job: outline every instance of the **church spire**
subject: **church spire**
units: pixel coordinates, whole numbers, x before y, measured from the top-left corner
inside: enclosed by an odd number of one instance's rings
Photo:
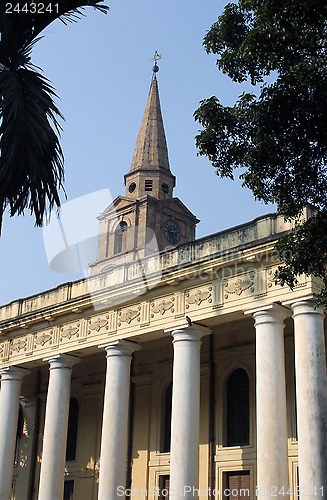
[[[156,75],[159,70],[157,63],[158,55],[156,52],[152,79],[149,94],[137,139],[131,166],[129,172],[125,175],[126,195],[130,198],[139,199],[146,195],[150,195],[156,199],[171,198],[175,183],[175,179],[170,170],[167,145],[162,116],[158,87],[158,83]]]
[[[161,169],[170,170],[168,155],[168,151],[165,134],[161,110],[158,88],[158,83],[155,72],[152,80],[148,98],[140,128],[132,161],[130,171],[134,171],[138,169]]]

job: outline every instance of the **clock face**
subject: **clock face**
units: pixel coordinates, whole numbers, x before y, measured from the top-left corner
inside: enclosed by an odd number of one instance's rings
[[[169,219],[164,222],[163,227],[163,233],[166,239],[169,243],[173,245],[177,244],[180,240],[181,237],[180,230],[179,226],[177,222],[171,219]]]

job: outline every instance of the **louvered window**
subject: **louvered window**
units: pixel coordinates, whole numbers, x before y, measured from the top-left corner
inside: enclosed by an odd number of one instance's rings
[[[145,191],[152,191],[153,187],[153,180],[145,180]]]
[[[250,500],[250,471],[240,471],[224,472],[224,500]]]

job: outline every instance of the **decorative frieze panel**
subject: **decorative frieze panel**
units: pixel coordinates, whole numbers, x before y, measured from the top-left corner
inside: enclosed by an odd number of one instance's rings
[[[225,293],[224,298],[227,299],[232,295],[240,296],[250,292],[251,293],[255,292],[254,283],[254,274],[250,274],[248,275],[244,275],[240,277],[230,279],[225,282],[224,289]]]
[[[140,317],[141,306],[140,306],[132,308],[124,309],[118,311],[118,327],[122,327],[125,324],[130,325],[133,321],[134,325],[136,322],[140,322],[141,318]]]
[[[187,292],[186,295],[186,301],[187,305],[194,304],[197,306],[202,305],[200,304],[204,301],[208,301],[210,304],[212,301],[212,287],[207,288],[209,289],[203,289],[205,290],[198,289],[191,292]]]
[[[175,298],[176,297],[168,297],[170,298],[166,298],[155,301],[151,301],[151,318],[153,318],[157,315],[161,315],[161,316],[165,315],[165,313],[169,311],[174,314],[174,309],[173,309]]]
[[[34,336],[34,340],[35,348],[37,348],[39,346],[43,347],[45,345],[49,343],[51,346],[52,333],[53,335],[52,329],[51,331],[46,333],[44,332],[39,333],[35,335]]]
[[[65,339],[66,339],[70,340],[71,338],[76,336],[77,339],[79,336],[80,324],[79,322],[76,324],[65,326],[60,328],[60,341],[62,341]]]
[[[10,343],[10,354],[12,354],[16,352],[18,353],[22,350],[26,351],[27,340],[26,336],[25,338],[20,338],[11,340]]]
[[[109,334],[117,330],[117,320],[116,322],[117,315],[117,311],[108,311],[104,314],[88,317],[85,324],[81,323],[81,337],[83,338],[89,336],[93,336],[97,334],[102,334],[105,332]]]
[[[107,311],[107,313],[87,318],[84,336],[83,338],[90,337],[101,336],[105,335],[106,336],[110,335],[112,332],[116,331],[116,319],[117,315],[116,311]],[[83,332],[83,324],[81,328]]]
[[[200,287],[187,290],[185,293],[185,307],[186,311],[197,310],[210,307],[211,309],[213,286],[203,286],[205,287]]]
[[[104,328],[108,329],[108,318],[102,318],[96,317],[98,318],[93,318],[88,321],[88,327],[90,331],[93,330],[97,332]]]

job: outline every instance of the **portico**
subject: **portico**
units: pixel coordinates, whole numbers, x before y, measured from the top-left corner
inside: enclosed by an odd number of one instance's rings
[[[203,471],[207,468],[203,461],[209,448],[203,441],[203,434],[208,436],[210,403],[206,382],[212,368],[209,362],[209,333],[214,337],[215,391],[223,391],[218,397],[219,405],[214,407],[214,426],[217,430],[214,449],[215,471],[214,485],[224,486],[235,471],[245,471],[239,476],[246,478],[249,470],[251,486],[256,485],[264,498],[270,498],[271,487],[290,492],[289,498],[295,498],[292,488],[312,488],[312,499],[325,490],[326,465],[324,441],[326,399],[324,327],[322,311],[315,308],[313,298],[303,293],[303,286],[293,292],[295,298],[289,299],[289,291],[268,284],[262,305],[250,310],[249,294],[254,295],[257,290],[243,289],[241,294],[232,293],[236,286],[244,288],[249,286],[244,276],[222,282],[207,275],[205,284],[202,277],[196,282],[170,285],[172,291],[149,300],[142,296],[132,304],[90,315],[81,312],[78,319],[47,330],[43,328],[19,337],[19,345],[26,347],[8,350],[6,340],[1,345],[3,357],[9,352],[2,374],[0,401],[9,401],[0,405],[0,420],[4,434],[14,445],[1,444],[6,466],[1,468],[1,485],[6,485],[8,499],[14,468],[8,465],[10,456],[13,465],[19,400],[39,361],[46,385],[46,362],[49,366],[49,383],[46,387],[45,422],[43,444],[39,443],[42,458],[38,491],[39,498],[62,498],[64,485],[69,477],[74,477],[75,491],[80,480],[69,464],[65,464],[64,441],[67,437],[69,400],[78,384],[82,398],[97,400],[96,412],[100,435],[98,459],[94,455],[92,468],[101,474],[86,475],[95,487],[95,497],[104,500],[112,497],[119,486],[126,487],[129,476],[134,487],[146,488],[163,486],[161,479],[170,476],[170,488],[179,491],[184,484],[195,489],[210,486]],[[243,447],[228,446],[222,421],[225,417],[220,405],[227,404],[222,384],[224,366],[228,367],[228,359],[234,359],[231,366],[238,367],[248,366],[256,380],[255,393],[256,409],[250,420],[249,443]],[[150,451],[155,434],[160,441],[162,410],[162,396],[156,400],[157,387],[170,377],[173,384],[171,423],[171,446],[168,452],[162,452],[158,441],[156,451],[142,452],[145,441]],[[290,430],[290,388],[284,364],[294,356],[295,362],[296,399],[298,440]],[[292,468],[298,454],[299,485],[295,484]],[[267,297],[273,291],[286,300],[267,302]],[[99,370],[90,368],[91,359],[99,359],[100,354]],[[247,272],[255,287],[259,283],[262,291],[262,281]],[[191,318],[190,324],[177,318],[186,313]],[[89,421],[93,421],[92,410],[86,409]],[[93,376],[89,384],[85,378],[87,372]],[[159,367],[166,360],[162,377]],[[65,336],[65,331],[75,332],[75,336]],[[241,460],[238,450],[242,450],[246,460]],[[129,369],[132,357],[134,361],[132,374]],[[269,270],[257,270],[270,277]],[[48,457],[60,456],[59,463]],[[62,354],[49,354],[60,349]],[[18,345],[17,338],[9,344]],[[100,346],[103,354],[94,350]],[[131,379],[134,387],[130,395]],[[189,494],[184,498],[197,498]]]

